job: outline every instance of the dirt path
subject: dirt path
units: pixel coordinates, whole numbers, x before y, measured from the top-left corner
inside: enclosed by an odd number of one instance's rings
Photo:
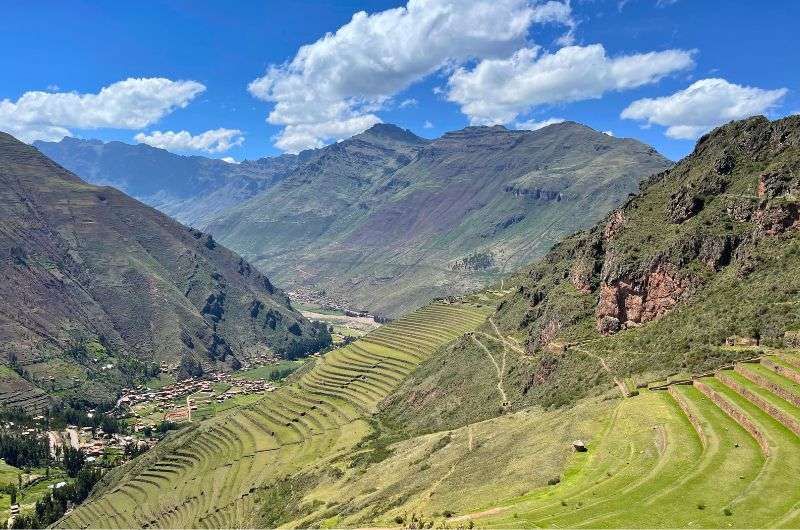
[[[66,431],[69,435],[70,443],[74,449],[79,449],[80,447],[78,431],[75,429],[66,429]]]
[[[54,431],[48,431],[48,436],[51,456],[54,457],[56,456],[56,447],[62,446],[63,442],[58,432]]]
[[[471,337],[474,342],[485,352],[494,366],[497,372],[498,380],[497,386],[502,398],[502,402],[504,406],[509,402],[505,391],[503,387],[503,378],[505,359],[505,348],[502,363],[503,361],[503,368],[498,364],[494,357],[489,351],[487,347],[473,334]]]
[[[500,331],[493,319],[490,316],[488,320],[489,321],[498,337],[505,345],[520,354],[520,355],[527,356],[527,354],[524,349],[521,348],[517,345],[511,342],[511,340],[504,336]]]
[[[597,360],[605,371],[611,376],[615,384],[620,391],[623,397],[630,397],[626,389],[624,384],[615,376],[606,362],[605,359],[594,353],[579,347],[572,347],[572,349]]]
[[[508,510],[508,507],[494,507],[496,508],[489,509],[482,511],[455,517],[447,520],[453,523],[466,521],[500,513],[504,511]]]

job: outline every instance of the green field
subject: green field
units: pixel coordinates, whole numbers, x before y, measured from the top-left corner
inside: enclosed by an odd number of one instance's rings
[[[140,458],[106,476],[91,498],[58,524],[63,527],[194,527],[203,526],[228,527],[252,525],[255,505],[269,495],[273,484],[310,464],[321,465],[349,452],[372,431],[368,421],[380,401],[422,361],[443,345],[483,322],[492,306],[465,303],[461,304],[433,304],[381,328],[349,346],[328,353],[301,377],[256,401],[175,433]]]
[[[639,396],[621,401],[607,420],[607,427],[592,440],[587,453],[576,454],[558,486],[543,488],[503,504],[498,512],[475,516],[476,522],[486,527],[796,527],[800,522],[800,490],[796,479],[800,474],[800,408],[791,399],[800,400],[800,386],[767,368],[768,360],[759,365],[740,364],[713,377],[700,378],[692,385],[673,385],[669,391],[645,391]],[[752,374],[759,374],[773,383],[789,400],[755,382]]]

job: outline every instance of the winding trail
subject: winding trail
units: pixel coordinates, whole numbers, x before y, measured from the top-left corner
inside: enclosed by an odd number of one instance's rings
[[[605,371],[611,376],[615,384],[621,392],[622,396],[626,398],[630,396],[625,386],[614,374],[604,359],[598,355],[590,351],[574,346],[570,349],[572,349],[597,360]]]
[[[501,333],[498,327],[491,316],[488,319],[499,339],[508,347],[520,354],[520,355],[527,356],[526,351],[515,344]]]
[[[496,369],[498,378],[498,382],[497,386],[502,398],[503,406],[509,402],[505,391],[503,387],[503,373],[505,362],[505,347],[504,349],[504,353],[502,361],[503,365],[502,369],[488,349],[474,334],[470,335],[472,339],[486,354]]]

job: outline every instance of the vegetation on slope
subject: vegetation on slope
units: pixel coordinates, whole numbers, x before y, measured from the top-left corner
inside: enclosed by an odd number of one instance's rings
[[[508,293],[491,319],[480,331],[495,338],[480,341],[500,353],[503,339],[520,347],[509,348],[504,380],[512,411],[530,404],[560,406],[630,378],[639,382],[685,373],[702,373],[753,353],[724,345],[728,336],[749,338],[767,347],[784,345],[786,333],[800,328],[800,278],[793,272],[800,267],[800,208],[800,117],[790,117],[774,122],[759,117],[729,124],[700,139],[694,152],[675,166],[644,183],[641,192],[593,228],[565,239],[540,261],[497,286]],[[389,399],[385,415],[390,421],[411,420],[418,432],[426,432],[426,424],[449,428],[492,416],[492,408],[480,405],[485,396],[463,391],[458,385],[448,384],[454,365],[462,377],[491,392],[491,370],[487,368],[485,352],[471,337],[463,337],[449,350],[434,355]]]
[[[286,295],[242,258],[216,243],[210,235],[185,227],[116,190],[89,185],[40,154],[37,150],[0,132],[0,292],[0,399],[5,405],[36,409],[47,408],[48,396],[96,404],[115,400],[119,387],[154,374],[160,363],[237,368],[241,361],[264,355],[297,356],[323,347],[331,341],[327,330],[308,321],[292,308]]]
[[[215,215],[246,200],[278,182],[298,166],[299,158],[293,155],[285,155],[233,164],[200,156],[182,156],[144,144],[132,145],[117,141],[107,142],[67,137],[58,142],[35,141],[33,145],[50,158],[91,184],[114,187],[190,226],[199,226]]]

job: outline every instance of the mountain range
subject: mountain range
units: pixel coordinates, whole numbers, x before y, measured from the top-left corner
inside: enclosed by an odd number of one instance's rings
[[[432,298],[460,294],[479,287],[544,254],[559,238],[594,223],[636,189],[641,179],[670,167],[671,163],[648,146],[631,139],[619,139],[570,121],[531,131],[509,130],[503,127],[468,127],[429,141],[393,125],[379,124],[347,140],[319,149],[234,165],[197,157],[182,157],[146,146],[66,139],[59,143],[37,143],[36,147],[88,180],[113,184],[171,215],[211,233],[289,290],[301,290],[322,302],[392,316],[420,306]]]
[[[242,258],[216,242],[211,235],[183,225],[111,187],[92,186],[42,155],[39,151],[4,133],[0,134],[0,359],[0,402],[9,405],[47,405],[47,395],[92,404],[113,402],[120,388],[152,375],[162,363],[177,366],[184,377],[204,368],[236,369],[243,363],[269,357],[294,357],[319,349],[331,341],[326,329],[311,323],[291,307],[288,296]]]
[[[797,527],[800,492],[793,488],[800,466],[800,279],[795,272],[800,266],[800,116],[774,121],[758,117],[728,124],[700,138],[692,154],[641,183],[641,188],[591,227],[563,239],[541,258],[484,290],[431,303],[343,347],[324,354],[263,398],[183,429],[137,459],[106,474],[89,499],[59,522],[66,527],[470,527],[515,528],[570,527]]]

